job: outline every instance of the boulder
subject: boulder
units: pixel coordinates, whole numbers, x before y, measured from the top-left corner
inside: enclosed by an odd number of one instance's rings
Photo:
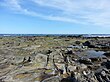
[[[69,71],[75,71],[77,67],[78,66],[68,66]]]
[[[47,59],[48,61],[47,55],[41,54],[40,53],[36,55],[35,58],[35,64],[37,68],[44,68],[48,63]]]
[[[92,64],[91,59],[87,58],[82,58],[78,60],[80,61],[78,62],[85,64],[90,64],[91,65]]]
[[[82,44],[85,46],[90,46],[92,44],[88,41],[86,41]]]
[[[25,60],[25,57],[21,56],[14,56],[11,62],[13,65],[17,65],[21,63]]]
[[[47,55],[41,54],[40,53],[35,56],[35,61],[38,62],[46,62],[47,60]]]
[[[87,69],[87,66],[85,64],[81,64],[80,67],[81,70]]]

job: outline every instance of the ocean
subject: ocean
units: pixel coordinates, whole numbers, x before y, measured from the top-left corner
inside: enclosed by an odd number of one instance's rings
[[[0,34],[1,37],[5,36],[9,37],[7,36],[49,36],[47,35],[52,36],[77,36],[82,35],[84,37],[110,37],[110,34]]]

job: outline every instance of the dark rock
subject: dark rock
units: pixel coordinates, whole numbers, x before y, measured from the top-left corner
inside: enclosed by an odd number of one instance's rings
[[[56,76],[52,76],[52,77],[46,79],[41,82],[60,82],[60,78]]]
[[[31,62],[31,57],[29,57],[27,61],[30,62]]]
[[[87,41],[82,44],[85,46],[90,46],[92,44],[88,41]]]
[[[0,80],[0,81],[1,82],[6,82],[1,79]]]
[[[101,75],[104,76],[106,76],[106,72],[105,71],[101,71]]]
[[[87,47],[92,48],[96,48],[96,46],[94,45],[90,45]]]
[[[75,44],[80,45],[82,43],[80,41],[76,41]]]
[[[78,82],[75,78],[69,77],[68,78],[64,78],[60,81],[63,82]]]
[[[67,54],[73,54],[73,51],[72,50],[68,50],[64,53]]]
[[[101,46],[101,49],[105,50],[110,49],[110,46],[103,45],[105,46]]]
[[[78,80],[73,76],[75,76],[74,72],[71,72],[71,76],[66,78],[64,78],[60,81],[63,82],[78,82]]]
[[[92,42],[89,41],[85,41],[87,42],[83,43],[84,46],[88,46],[90,48],[96,48],[96,46],[90,43]]]
[[[92,62],[97,62],[101,61],[101,58],[97,57],[93,57],[88,59],[91,59]]]
[[[110,60],[107,60],[107,62],[104,62],[100,65],[107,67],[105,68],[110,69]]]
[[[92,63],[90,59],[88,58],[82,58],[78,60],[80,61],[78,62],[85,64],[90,64],[91,66]]]
[[[96,77],[99,82],[103,82],[103,79],[102,79],[100,74],[95,74]]]
[[[53,51],[49,50],[45,53],[48,54],[53,53],[51,52]]]
[[[105,57],[110,57],[110,53],[104,53],[103,55],[107,56]]]

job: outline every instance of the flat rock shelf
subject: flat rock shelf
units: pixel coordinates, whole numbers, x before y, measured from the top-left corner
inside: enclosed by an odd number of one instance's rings
[[[1,36],[0,39],[0,82],[110,82],[110,38],[108,37],[85,37],[65,36],[59,36],[55,35],[57,36]]]

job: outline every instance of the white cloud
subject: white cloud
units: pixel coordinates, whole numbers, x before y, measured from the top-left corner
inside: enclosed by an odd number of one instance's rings
[[[110,26],[110,16],[109,18],[110,12],[110,7],[109,3],[110,5],[110,0],[26,0],[29,1],[33,4],[40,7],[51,8],[53,8],[60,12],[57,15],[57,12],[53,10],[53,13],[47,14],[41,12],[30,10],[29,9],[30,6],[25,7],[21,7],[24,5],[25,5],[27,4],[23,4],[22,1],[24,0],[4,0],[3,5],[4,3],[6,7],[7,6],[11,9],[18,12],[29,15],[43,18],[49,20],[55,20],[59,21],[75,23],[86,24],[90,24],[104,26]],[[26,2],[25,0],[24,2]],[[22,5],[21,4],[22,2]],[[43,11],[43,8],[42,9]]]
[[[19,0],[3,0],[5,1],[1,2],[1,5],[14,10],[22,10],[21,6],[19,4]]]

